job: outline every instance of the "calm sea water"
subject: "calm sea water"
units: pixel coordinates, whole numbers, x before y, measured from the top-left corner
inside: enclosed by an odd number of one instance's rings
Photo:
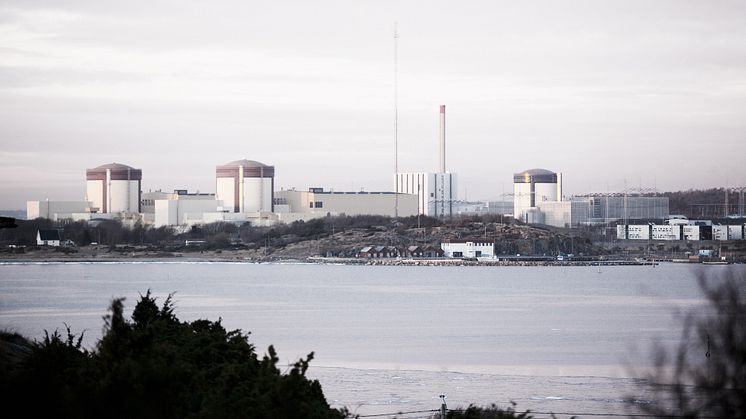
[[[161,299],[173,291],[180,319],[222,318],[225,326],[251,332],[251,339],[261,353],[272,343],[285,363],[315,351],[310,375],[320,380],[331,403],[364,414],[433,409],[439,406],[438,394],[446,393],[450,406],[515,401],[520,409],[561,412],[626,413],[629,406],[621,399],[630,394],[644,401],[646,395],[631,371],[650,367],[650,344],[655,340],[673,346],[680,333],[675,313],[697,308],[704,304],[695,277],[699,268],[682,265],[615,267],[429,267],[387,267],[267,264],[193,263],[0,264],[0,326],[35,338],[66,323],[76,332],[86,330],[86,345],[93,346],[101,334],[102,318],[112,297],[126,297],[125,305],[130,311],[141,293],[150,289]],[[710,272],[745,268],[713,266],[705,268]]]

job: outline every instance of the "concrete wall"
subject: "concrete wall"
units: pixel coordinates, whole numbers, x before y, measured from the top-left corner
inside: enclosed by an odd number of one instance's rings
[[[30,220],[37,218],[47,218],[53,220],[72,218],[72,213],[84,213],[91,205],[91,203],[87,201],[27,201],[27,219]]]
[[[106,181],[100,180],[86,180],[86,196],[87,200],[91,202],[91,207],[96,208],[98,212],[103,212],[103,198],[104,182]]]
[[[109,204],[107,212],[139,212],[139,202],[140,196],[139,185],[139,181],[135,180],[112,180],[109,185],[109,193],[108,200]]]
[[[220,201],[212,200],[155,200],[155,210],[154,227],[169,226],[199,224],[205,222],[205,213],[216,213]]]
[[[544,204],[552,202],[558,202],[559,198],[558,193],[560,188],[558,183],[534,183],[532,192],[532,183],[514,183],[514,217],[521,220],[526,221],[526,214],[532,206],[532,196],[533,198],[533,207],[540,207]],[[554,211],[565,211],[562,209],[558,208]],[[562,215],[558,213],[557,218],[562,218]],[[569,217],[567,223],[571,223]],[[567,213],[570,214],[568,208]]]
[[[301,213],[341,215],[380,215],[393,216],[396,196],[392,193],[383,193],[331,192],[317,193],[306,191],[285,190],[276,192],[276,199],[290,206],[291,213]],[[399,194],[398,201],[398,216],[410,216],[417,215],[418,209],[417,195],[405,194]]]
[[[267,212],[272,212],[272,190],[273,182],[272,178],[257,178],[245,177],[243,185],[243,199],[242,212],[258,212],[262,211]]]
[[[457,192],[457,178],[456,174],[450,173],[437,173],[416,172],[412,173],[397,173],[395,189],[400,193],[418,195],[418,210],[420,214],[436,217],[449,217],[455,214],[454,203],[458,199]]]
[[[235,195],[235,182],[234,178],[217,178],[216,183],[216,200],[223,202],[223,209],[234,213],[236,211],[234,209],[236,204]]]
[[[105,180],[86,180],[86,195],[92,207],[97,208],[100,213],[106,212],[110,213],[119,212],[139,212],[140,196],[140,180],[112,180],[107,184]],[[103,193],[106,188],[106,194]]]

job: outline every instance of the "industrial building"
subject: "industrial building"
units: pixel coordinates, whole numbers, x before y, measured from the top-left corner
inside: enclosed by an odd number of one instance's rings
[[[256,161],[243,159],[230,162],[216,167],[216,199],[222,202],[224,211],[238,213],[261,212],[273,212],[275,168]]]
[[[46,218],[54,221],[73,218],[73,214],[90,212],[91,203],[86,201],[50,201],[27,201],[27,219]]]
[[[669,218],[669,197],[629,196],[622,194],[611,195],[590,195],[573,198],[578,200],[582,199],[587,201],[590,207],[589,222],[593,224],[607,223],[618,220],[640,219],[645,220],[663,220]]]
[[[146,192],[142,194],[142,221],[147,224],[152,224],[156,227],[179,225],[189,225],[202,222],[205,213],[217,212],[221,202],[216,200],[214,194],[204,193],[189,193],[188,190],[178,189],[172,193],[160,191]]]
[[[651,224],[647,224],[631,225],[621,224],[617,226],[617,240],[624,240],[676,241],[681,240],[689,241],[712,240],[720,241],[733,240],[744,240],[746,225],[742,224],[732,225],[698,225],[705,223],[691,224],[667,224],[663,225]]]
[[[569,201],[546,201],[541,203],[539,207],[540,214],[533,216],[538,217],[542,220],[542,224],[558,227],[570,228],[588,224],[590,208],[586,201],[571,200]]]
[[[99,166],[95,168],[86,170],[86,201],[91,202],[90,213],[140,213],[140,202],[142,171],[123,164],[112,163]]]
[[[536,214],[540,212],[539,207],[546,202],[557,202],[562,201],[562,175],[545,169],[531,169],[519,173],[515,173],[513,178],[514,190],[514,204],[513,215],[515,219],[528,223],[541,223],[540,217],[536,221]]]
[[[513,215],[515,219],[530,224],[543,224],[552,226],[569,228],[592,224],[603,224],[618,220],[640,219],[645,220],[665,220],[669,215],[669,201],[667,197],[631,196],[625,194],[576,196],[565,200],[562,195],[563,185],[562,174],[543,169],[532,169],[514,174]]]
[[[454,258],[460,258],[465,257],[470,258],[491,257],[495,257],[495,246],[494,242],[476,239],[472,240],[448,240],[441,243],[441,247],[443,250],[445,257]]]
[[[312,216],[341,215],[377,215],[394,216],[395,205],[398,198],[398,216],[413,216],[418,214],[418,206],[417,195],[399,193],[397,198],[395,192],[348,192],[326,191],[322,188],[314,187],[306,191],[288,190],[277,191],[275,205],[278,215],[282,219],[294,214],[302,215],[301,219],[315,218]]]
[[[418,207],[419,214],[435,217],[451,217],[456,213],[454,205],[457,200],[457,189],[456,174],[446,171],[446,150],[445,105],[441,105],[439,116],[439,139],[438,143],[439,157],[439,167],[437,172],[402,172],[396,174],[395,185],[395,193],[417,195]]]
[[[400,194],[408,194],[417,196],[417,200],[418,210],[420,214],[432,217],[449,217],[456,214],[457,187],[455,174],[442,172],[438,173],[430,173],[423,172],[419,173],[398,173],[396,189]]]

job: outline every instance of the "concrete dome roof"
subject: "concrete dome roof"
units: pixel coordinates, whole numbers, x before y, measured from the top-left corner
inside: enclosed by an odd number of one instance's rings
[[[257,161],[245,159],[240,160],[232,161],[225,164],[221,166],[226,166],[235,167],[242,166],[247,168],[271,167],[263,163]]]
[[[537,168],[535,169],[531,169],[521,172],[514,174],[514,183],[557,183],[558,179],[558,175],[554,172],[544,169]]]
[[[538,168],[534,168],[536,169],[531,169],[518,173],[515,174],[518,175],[527,175],[531,176],[542,175],[552,175],[556,174],[556,173],[549,170]]]
[[[108,163],[110,164],[105,164],[90,170],[105,170],[109,169],[114,170],[126,170],[128,169],[133,170],[137,170],[129,166],[118,163]]]

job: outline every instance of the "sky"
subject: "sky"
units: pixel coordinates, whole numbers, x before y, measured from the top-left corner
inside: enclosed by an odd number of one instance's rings
[[[166,1],[53,1],[3,0],[0,4],[0,209],[23,209],[27,200],[82,200],[85,196],[85,169],[117,161],[143,170],[143,191],[182,189],[214,193],[216,165],[244,158],[276,166],[276,189],[319,187],[341,191],[392,190],[394,174],[394,108],[398,102],[399,171],[436,171],[439,104],[447,107],[447,171],[457,173],[459,199],[497,200],[512,190],[512,173],[536,167],[562,172],[566,195],[640,188],[664,190],[746,185],[746,1],[437,1]],[[395,102],[394,25],[398,28],[398,97]]]

